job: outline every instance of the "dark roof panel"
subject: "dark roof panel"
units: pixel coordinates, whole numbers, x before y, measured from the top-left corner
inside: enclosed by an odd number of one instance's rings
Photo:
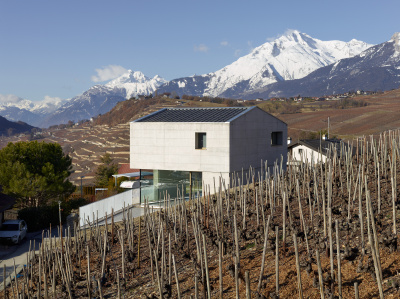
[[[234,107],[222,107],[218,108],[166,108],[139,119],[135,122],[226,122],[249,110],[252,108]]]

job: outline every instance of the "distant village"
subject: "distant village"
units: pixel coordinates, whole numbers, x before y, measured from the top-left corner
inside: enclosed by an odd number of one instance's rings
[[[155,95],[138,95],[129,99],[139,101],[151,99],[157,97],[171,99],[176,99],[175,104],[179,105],[183,105],[190,101],[210,102],[224,104],[228,104],[228,106],[234,105],[238,103],[251,106],[261,102],[279,102],[292,103],[334,101],[354,98],[355,96],[366,95],[371,95],[383,93],[382,91],[371,91],[358,90],[354,91],[350,91],[342,94],[328,95],[317,97],[302,96],[300,95],[288,98],[284,97],[275,97],[267,99],[259,98],[251,100],[221,98],[217,97],[205,97],[184,95],[178,96],[176,92],[167,92],[160,94],[155,93]],[[28,135],[30,140],[36,140],[44,138],[44,134],[52,135],[48,131],[70,128],[75,126],[79,126],[85,123],[91,123],[101,115],[100,115],[87,119],[81,120],[76,122],[71,120],[65,124],[53,125],[47,129],[49,130],[37,128],[32,129],[31,132],[19,134],[19,138]]]
[[[382,91],[371,91],[357,90],[355,91],[351,91],[341,94],[327,95],[319,97],[297,96],[288,98],[284,97],[273,97],[268,99],[258,98],[253,100],[233,99],[227,99],[216,97],[217,98],[208,97],[192,96],[184,95],[181,97],[178,96],[176,92],[166,92],[158,95],[165,98],[176,99],[176,103],[183,104],[187,102],[177,100],[197,100],[202,101],[203,98],[208,99],[214,99],[231,100],[236,101],[240,103],[250,102],[273,101],[282,101],[280,102],[289,101],[297,102],[308,101],[321,101],[338,100],[348,98],[350,98],[361,95],[371,95],[383,93]],[[153,94],[149,95],[137,95],[129,100],[143,100],[153,98]],[[156,92],[155,96],[158,96]]]

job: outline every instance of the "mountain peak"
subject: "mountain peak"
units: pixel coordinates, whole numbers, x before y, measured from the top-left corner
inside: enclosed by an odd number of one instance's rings
[[[396,32],[391,38],[391,40],[395,41],[394,42],[395,48],[399,53],[400,51],[400,32]]]
[[[143,94],[147,95],[152,93],[161,85],[167,82],[167,81],[157,75],[152,78],[145,76],[142,72],[138,71],[129,70],[119,77],[111,81],[104,85],[106,87],[111,89],[116,88],[121,88],[126,90],[126,98],[128,99],[135,96],[139,94]]]
[[[128,83],[132,83],[143,82],[149,80],[142,72],[138,71],[136,71],[128,70],[128,71],[115,79],[112,80],[106,84],[106,86],[111,87],[115,87],[122,84]]]

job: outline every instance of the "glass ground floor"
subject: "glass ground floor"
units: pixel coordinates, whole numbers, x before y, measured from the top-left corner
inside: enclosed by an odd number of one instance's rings
[[[193,197],[202,195],[202,173],[200,172],[179,171],[165,170],[145,170],[140,177],[140,197],[141,203],[148,201],[152,203],[164,201],[168,196],[172,199],[181,198],[189,199],[190,195]]]

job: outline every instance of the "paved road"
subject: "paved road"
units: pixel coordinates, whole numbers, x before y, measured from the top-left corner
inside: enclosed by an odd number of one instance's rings
[[[42,240],[42,231],[28,233],[26,238],[18,245],[0,245],[0,290],[3,289],[3,273],[4,265],[6,265],[6,279],[10,276],[14,277],[14,260],[17,269],[17,273],[21,271],[26,264],[27,260],[27,254],[30,248],[35,248],[36,252],[39,248],[40,244]],[[53,228],[51,234],[53,236],[58,236],[57,228]],[[45,232],[49,232],[46,229]]]

